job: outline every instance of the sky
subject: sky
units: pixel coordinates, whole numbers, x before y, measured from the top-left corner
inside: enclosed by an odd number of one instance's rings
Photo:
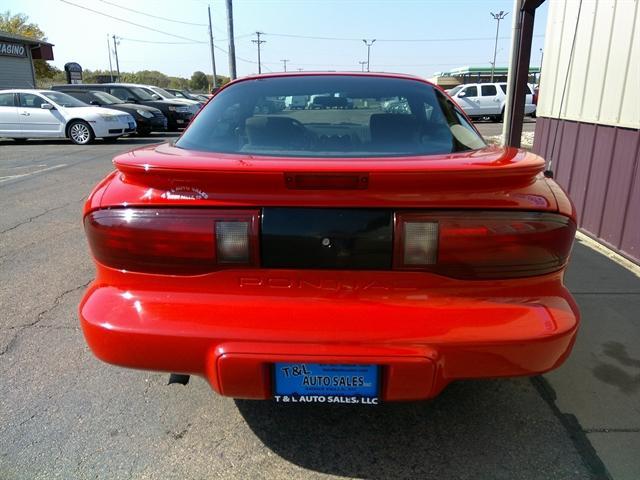
[[[500,25],[496,66],[508,65],[512,20],[513,0],[233,0],[233,7],[238,77],[257,72],[257,47],[252,41],[257,30],[263,32],[261,49],[263,72],[284,70],[282,59],[287,59],[287,70],[361,70],[359,62],[367,60],[367,48],[361,39],[377,39],[371,48],[371,70],[409,73],[428,78],[435,72],[468,65],[489,67],[493,56],[496,23],[489,12],[510,12]],[[30,21],[38,24],[54,47],[54,65],[62,69],[66,62],[76,62],[86,69],[109,69],[108,35],[120,36],[118,50],[121,71],[158,70],[169,75],[189,77],[196,69],[210,74],[212,70],[207,27],[207,5],[211,5],[217,74],[228,75],[226,0],[0,0],[0,10],[27,14]],[[546,28],[547,6],[546,1],[536,12],[531,64],[538,66]],[[138,26],[94,13],[98,12],[134,23]]]

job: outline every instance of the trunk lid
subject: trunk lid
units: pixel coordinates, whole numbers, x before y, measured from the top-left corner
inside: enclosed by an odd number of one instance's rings
[[[556,211],[556,202],[541,173],[544,167],[543,158],[525,151],[513,148],[489,147],[479,150],[445,155],[402,157],[348,158],[313,158],[273,157],[188,151],[166,144],[133,150],[115,158],[114,163],[119,173],[102,198],[102,205],[133,204],[193,204],[236,206],[378,207],[429,208],[486,208]]]

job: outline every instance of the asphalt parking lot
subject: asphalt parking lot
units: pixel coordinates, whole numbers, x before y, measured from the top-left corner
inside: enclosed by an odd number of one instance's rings
[[[23,145],[0,139],[0,479],[208,479],[212,478],[517,479],[639,479],[640,471],[640,276],[578,240],[566,281],[581,307],[584,322],[572,357],[560,369],[542,377],[454,383],[432,402],[389,404],[371,408],[319,405],[309,407],[233,400],[216,396],[202,378],[192,378],[188,386],[167,385],[168,375],[114,368],[95,359],[84,343],[76,315],[77,303],[94,273],[81,226],[81,209],[88,192],[111,168],[111,158],[120,151],[172,138],[170,134],[149,138],[120,139],[117,143],[76,146],[64,141],[31,141]],[[500,134],[500,124],[478,123],[486,135]]]

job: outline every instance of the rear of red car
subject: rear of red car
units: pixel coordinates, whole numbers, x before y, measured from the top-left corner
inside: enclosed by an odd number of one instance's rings
[[[115,158],[116,171],[95,188],[85,208],[84,224],[98,273],[80,306],[81,323],[88,343],[98,358],[122,366],[205,376],[217,393],[235,397],[297,402],[377,403],[381,401],[426,399],[435,396],[453,379],[537,374],[557,367],[569,354],[579,322],[576,305],[561,281],[575,234],[575,212],[561,188],[541,174],[544,160],[521,150],[487,147],[461,111],[438,89],[420,80],[392,75],[323,74],[252,77],[221,89],[176,144],[140,149]],[[345,98],[335,107],[293,111],[286,108],[286,96]],[[265,112],[264,104],[280,106]]]

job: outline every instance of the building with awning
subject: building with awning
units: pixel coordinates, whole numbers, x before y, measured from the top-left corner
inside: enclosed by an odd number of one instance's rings
[[[7,33],[0,31],[0,89],[17,88],[36,88],[35,70],[33,64],[33,60],[41,59],[44,60],[53,60],[53,45],[47,42],[27,37]]]
[[[435,83],[442,86],[451,87],[461,84],[476,83],[491,83],[492,67],[468,66],[463,66],[446,71],[434,73],[431,80]],[[493,71],[494,82],[506,82],[508,74],[508,67],[496,67]],[[537,84],[540,68],[536,67],[530,66],[528,83]]]

